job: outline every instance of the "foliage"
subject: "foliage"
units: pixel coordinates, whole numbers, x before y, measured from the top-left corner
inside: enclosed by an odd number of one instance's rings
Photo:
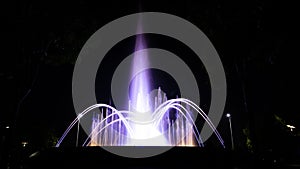
[[[254,152],[254,148],[252,142],[250,138],[250,132],[248,128],[244,128],[243,131],[244,136],[245,134],[246,140],[246,144],[245,142],[247,150],[252,153]]]

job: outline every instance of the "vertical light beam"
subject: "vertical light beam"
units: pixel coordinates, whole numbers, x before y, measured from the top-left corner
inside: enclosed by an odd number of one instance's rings
[[[149,111],[149,102],[148,98],[149,88],[149,83],[148,78],[149,80],[149,75],[147,71],[143,71],[147,66],[148,68],[148,57],[147,53],[143,52],[136,52],[137,51],[147,48],[143,33],[138,35],[137,35],[137,36],[135,44],[135,53],[132,65],[132,73],[140,72],[138,74],[134,74],[132,75],[136,77],[133,80],[131,89],[130,94],[133,107],[137,112],[142,113]],[[137,34],[142,31],[142,27],[141,18],[138,19],[140,19],[137,26]]]

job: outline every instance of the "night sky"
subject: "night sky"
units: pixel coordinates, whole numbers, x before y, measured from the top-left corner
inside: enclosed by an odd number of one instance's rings
[[[3,32],[3,41],[8,42],[9,52],[1,56],[0,76],[1,104],[0,118],[1,132],[7,125],[11,126],[10,133],[10,145],[14,146],[25,140],[34,148],[52,146],[51,138],[58,138],[75,117],[72,99],[72,74],[75,61],[83,45],[93,33],[106,24],[113,20],[128,14],[145,11],[150,11],[170,13],[183,18],[194,24],[206,34],[216,49],[224,66],[227,80],[227,99],[224,113],[231,113],[234,139],[237,149],[247,150],[246,141],[247,137],[251,140],[254,151],[263,152],[271,149],[280,152],[290,146],[294,137],[299,137],[300,120],[299,103],[299,68],[298,61],[299,53],[298,48],[299,42],[297,25],[299,21],[296,6],[285,1],[277,3],[272,1],[227,2],[214,0],[208,2],[180,1],[172,2],[150,1],[133,1],[129,2],[112,0],[98,4],[93,4],[82,0],[77,2],[63,3],[36,1],[24,1],[17,3],[13,10],[7,8],[3,13],[8,23]],[[198,59],[190,60],[184,58],[194,54],[186,47],[173,39],[156,35],[146,35],[149,46],[166,49],[178,54],[191,68],[198,79],[203,102],[200,103],[204,110],[208,110],[210,101],[210,87],[205,70]],[[135,37],[131,37],[117,44],[106,57],[107,66],[97,70],[100,77],[102,71],[113,72],[112,68],[131,52]],[[109,95],[107,87],[110,83],[111,77],[105,74],[107,81],[103,82],[95,82],[97,95],[102,95],[100,101],[109,102]],[[228,120],[224,117],[219,125],[218,129],[228,145],[230,141],[228,124]],[[285,124],[295,125],[296,129],[291,133]],[[172,92],[172,88],[166,90]]]

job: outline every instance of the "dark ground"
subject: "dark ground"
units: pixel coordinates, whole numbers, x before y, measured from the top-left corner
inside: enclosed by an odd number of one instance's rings
[[[45,168],[91,168],[111,168],[109,169],[126,168],[130,169],[137,168],[145,169],[144,168],[156,169],[167,168],[196,168],[239,169],[266,168],[271,168],[288,169],[299,168],[299,160],[294,159],[294,163],[289,163],[292,162],[275,156],[269,155],[262,157],[244,152],[233,151],[229,151],[225,149],[185,147],[176,147],[162,154],[156,156],[145,158],[133,158],[121,157],[110,153],[99,147],[89,147],[85,148],[53,148],[38,152],[36,154],[24,159],[20,164],[24,168],[32,169]],[[146,152],[149,149],[159,149],[159,147],[116,147],[131,151],[136,151],[134,150],[143,148]]]

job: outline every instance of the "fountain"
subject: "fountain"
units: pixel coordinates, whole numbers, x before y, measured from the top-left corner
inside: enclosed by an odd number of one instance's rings
[[[165,94],[163,98],[155,97],[155,105],[158,105],[148,121],[139,120],[137,115],[129,110],[120,111],[106,104],[96,104],[89,107],[77,116],[77,117],[69,126],[56,145],[58,147],[72,128],[78,123],[81,118],[92,110],[97,108],[101,108],[101,115],[99,114],[93,116],[92,129],[88,137],[82,146],[132,146],[135,139],[145,141],[141,143],[147,143],[147,138],[156,137],[163,137],[165,142],[158,142],[157,146],[165,146],[163,145],[172,146],[204,146],[199,132],[191,116],[191,109],[197,112],[209,125],[223,146],[224,146],[224,142],[220,135],[206,114],[193,102],[187,99],[181,98],[166,100]],[[176,110],[176,119],[171,119],[168,112],[172,109]],[[160,102],[161,100],[165,100],[164,102]],[[147,134],[140,134],[145,133]]]
[[[203,148],[204,144],[201,138],[201,134],[198,129],[194,121],[197,115],[201,116],[214,132],[221,144],[224,148],[224,142],[216,128],[208,117],[197,104],[186,98],[168,99],[166,93],[159,88],[150,92],[147,72],[141,72],[133,80],[130,92],[131,96],[128,100],[128,110],[118,110],[107,104],[96,104],[89,107],[80,113],[69,126],[57,143],[56,147],[59,147],[62,142],[72,128],[78,123],[78,131],[79,127],[80,119],[88,113],[92,113],[94,109],[100,109],[100,113],[95,113],[93,114],[91,130],[84,142],[81,146],[199,146]],[[132,65],[132,72],[146,66],[148,62],[146,54],[144,55],[134,55],[134,59]],[[138,35],[136,41],[135,51],[141,50],[145,48],[146,44],[142,35]]]

